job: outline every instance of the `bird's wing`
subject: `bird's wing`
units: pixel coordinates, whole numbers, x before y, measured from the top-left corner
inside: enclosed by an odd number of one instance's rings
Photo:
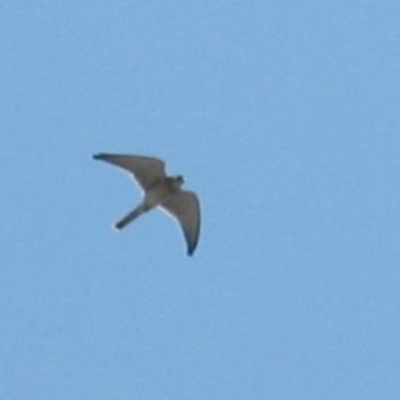
[[[168,213],[177,218],[183,230],[187,245],[187,249],[188,255],[192,255],[196,248],[198,242],[200,231],[200,204],[197,196],[194,192],[179,190],[166,202],[162,206]]]
[[[158,158],[134,155],[111,154],[101,153],[99,154],[93,155],[93,159],[105,161],[124,169],[132,173],[139,184],[145,191],[156,182],[165,178],[166,177],[165,170],[165,163]]]

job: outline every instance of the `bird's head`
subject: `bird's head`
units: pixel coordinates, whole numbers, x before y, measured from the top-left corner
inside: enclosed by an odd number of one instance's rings
[[[177,188],[181,188],[179,187],[182,186],[184,182],[184,180],[183,176],[179,175],[177,175],[172,177],[174,184]]]

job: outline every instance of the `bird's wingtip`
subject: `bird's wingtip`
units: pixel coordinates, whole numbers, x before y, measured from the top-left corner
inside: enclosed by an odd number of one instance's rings
[[[93,154],[92,157],[93,159],[97,160],[102,158],[102,153],[95,153],[97,154]]]

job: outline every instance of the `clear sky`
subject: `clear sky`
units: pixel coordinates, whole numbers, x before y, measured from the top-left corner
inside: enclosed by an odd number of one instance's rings
[[[400,3],[394,0],[380,1],[172,1],[168,0],[30,1],[4,1],[0,7],[0,125],[1,129],[0,326],[0,398],[6,400],[88,399],[105,400],[254,400],[398,400],[400,396],[400,175]],[[128,176],[115,167],[91,160],[91,154],[102,151],[154,155],[166,160],[169,172],[185,176],[186,187],[199,193],[203,213],[200,243],[193,257],[187,257],[183,237],[177,225],[158,210],[143,217],[119,234],[110,226],[138,203],[141,195]]]

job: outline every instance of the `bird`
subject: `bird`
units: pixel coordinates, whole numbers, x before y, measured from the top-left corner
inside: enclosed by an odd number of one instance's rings
[[[198,244],[200,233],[200,203],[196,192],[184,190],[180,187],[184,184],[184,179],[182,175],[167,176],[165,169],[165,162],[159,158],[147,156],[130,154],[119,154],[99,153],[92,155],[93,159],[106,162],[121,168],[129,172],[134,178],[144,193],[143,200],[130,212],[114,224],[115,229],[120,230],[140,216],[158,207],[165,211],[177,220],[183,232],[187,247],[187,255],[192,256]]]

